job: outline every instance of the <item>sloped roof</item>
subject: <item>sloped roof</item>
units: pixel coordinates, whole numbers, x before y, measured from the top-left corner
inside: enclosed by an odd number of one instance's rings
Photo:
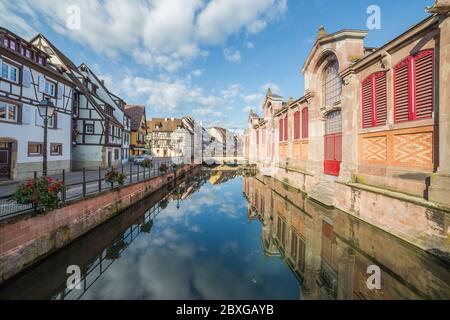
[[[153,118],[152,120],[148,121],[147,122],[148,131],[151,132],[172,132],[178,129],[178,127],[182,127],[182,121],[181,119],[171,118]],[[156,124],[161,126],[160,128],[156,128]]]
[[[125,108],[125,112],[131,119],[131,130],[134,131],[138,131],[141,125],[141,121],[144,116],[145,118],[145,106],[141,105],[126,105]]]

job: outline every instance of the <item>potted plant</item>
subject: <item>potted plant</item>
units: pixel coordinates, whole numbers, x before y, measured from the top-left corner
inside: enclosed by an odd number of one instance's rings
[[[145,160],[141,162],[141,166],[147,168],[152,168],[152,160],[150,159],[145,159]]]
[[[12,200],[19,204],[26,205],[33,205],[36,211],[40,211],[44,213],[59,208],[61,203],[59,196],[60,193],[66,190],[66,188],[62,182],[53,180],[53,179],[46,177],[41,177],[41,178],[29,180],[24,184],[20,185],[11,197]]]
[[[168,169],[168,168],[167,164],[163,163],[162,163],[159,168],[159,171],[163,174],[167,173]]]
[[[123,186],[126,178],[126,175],[118,171],[115,168],[111,168],[105,175],[105,181],[111,184],[111,188],[115,187],[114,186],[114,183],[116,183],[120,186]]]

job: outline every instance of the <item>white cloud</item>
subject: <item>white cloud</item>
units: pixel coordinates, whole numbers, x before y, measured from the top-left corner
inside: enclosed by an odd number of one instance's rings
[[[247,41],[245,44],[246,48],[250,49],[254,49],[255,48],[255,44],[253,42]]]
[[[261,86],[261,89],[264,93],[267,92],[268,89],[271,89],[272,92],[276,94],[280,94],[281,92],[280,88],[277,84],[269,82]]]
[[[191,74],[198,77],[202,75],[203,75],[204,71],[205,70],[200,69],[196,69],[192,71]]]
[[[250,113],[250,112],[253,108],[251,106],[247,106],[241,110],[245,113]]]
[[[237,84],[233,84],[228,87],[228,88],[221,91],[222,94],[224,99],[232,99],[238,97],[243,89],[243,88],[241,85]]]
[[[253,94],[244,96],[243,98],[244,102],[248,104],[259,103],[263,100],[264,96],[263,95],[258,93],[259,94]]]
[[[223,54],[226,60],[232,63],[237,63],[241,61],[241,56],[239,51],[234,49],[235,48],[226,48],[223,50]]]
[[[175,72],[194,59],[208,56],[205,46],[222,43],[230,36],[240,32],[255,33],[260,31],[285,13],[287,9],[286,0],[211,0],[207,2],[203,0],[140,0],[132,1],[110,0],[80,0],[76,2],[81,12],[81,28],[77,30],[68,29],[66,23],[69,17],[67,11],[68,7],[74,4],[73,0],[50,1],[46,0],[28,0],[14,1],[0,0],[0,24],[17,32],[25,37],[31,37],[37,30],[42,31],[44,23],[49,25],[54,31],[89,47],[98,53],[106,55],[111,58],[121,55],[130,56],[143,64],[171,72]],[[232,61],[240,61],[239,55],[236,51],[231,56]]]

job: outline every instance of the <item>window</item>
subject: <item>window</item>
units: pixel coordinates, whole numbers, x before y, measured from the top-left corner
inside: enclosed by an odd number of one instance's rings
[[[256,144],[259,145],[259,130],[256,130]]]
[[[1,102],[0,103],[0,120],[4,121],[13,122],[18,122],[18,111],[19,107],[17,105]]]
[[[53,142],[50,146],[50,155],[53,156],[61,156],[62,154],[62,144],[54,143]]]
[[[2,62],[2,78],[13,82],[18,83],[18,81],[19,69],[16,67],[4,62]]]
[[[28,156],[42,156],[43,152],[43,144],[41,143],[29,142],[28,145]]]
[[[120,150],[116,149],[114,151],[114,156],[115,160],[119,160],[119,151]]]
[[[292,258],[292,259],[295,263],[297,261],[298,249],[298,240],[299,238],[297,234],[293,231],[291,233],[291,241],[290,254]]]
[[[323,89],[324,93],[325,107],[333,106],[336,102],[340,101],[341,97],[342,83],[339,73],[339,64],[337,60],[335,60],[325,69],[324,74],[324,80]]]
[[[23,56],[30,59],[32,58],[32,51],[27,48],[22,47],[21,50],[21,52],[22,56]]]
[[[283,134],[283,128],[284,124],[283,123],[283,119],[279,119],[279,141],[282,142],[284,137]]]
[[[426,50],[407,58],[394,67],[394,96],[395,118],[396,123],[415,120],[432,118],[434,107],[434,50]]]
[[[36,58],[36,62],[41,65],[45,65],[45,57],[44,59],[41,55],[37,55]]]
[[[289,127],[288,122],[288,116],[287,114],[284,120],[284,140],[287,141],[288,141],[289,137],[288,139],[288,132],[289,134],[288,127]]]
[[[309,137],[309,118],[308,107],[304,107],[302,111],[302,138],[304,139],[308,139]]]
[[[5,47],[10,49],[14,51],[16,51],[17,47],[18,47],[17,43],[13,40],[8,38],[4,38],[3,43]]]
[[[362,84],[362,120],[363,128],[379,126],[380,125],[385,125],[387,120],[387,90],[386,73],[382,72],[378,72],[368,77]]]
[[[86,124],[85,127],[85,133],[88,134],[94,134],[94,125],[92,124]]]
[[[296,140],[300,139],[300,112],[298,111],[294,113],[294,140]]]
[[[55,83],[48,81],[46,81],[45,84],[45,93],[51,96],[55,96],[55,87],[56,87]]]

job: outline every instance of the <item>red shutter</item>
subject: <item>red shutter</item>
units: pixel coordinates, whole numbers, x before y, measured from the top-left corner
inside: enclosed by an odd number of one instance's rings
[[[410,57],[405,60],[397,65],[394,69],[394,93],[395,115],[395,122],[402,122],[410,120],[410,88],[409,90],[410,76],[409,68],[410,62]]]
[[[373,122],[373,114],[372,110],[373,104],[373,98],[372,77],[370,77],[363,81],[362,86],[362,116],[363,128],[371,127]]]
[[[309,122],[308,124],[309,118],[308,111],[308,107],[305,107],[302,111],[302,137],[303,139],[307,139],[309,136]]]
[[[256,130],[256,144],[259,145],[259,130]]]
[[[279,141],[282,142],[283,140],[283,119],[280,118],[279,121]]]
[[[374,120],[375,125],[385,125],[387,122],[387,86],[386,73],[382,72],[375,74],[375,114],[376,116]]]
[[[300,113],[298,110],[294,115],[294,138],[295,140],[300,139]]]
[[[415,88],[415,119],[432,118],[434,98],[433,100],[434,90],[434,54],[433,50],[428,50],[418,54],[414,58],[414,66]]]
[[[289,131],[287,130],[289,130],[288,123],[288,116],[287,114],[284,120],[284,140],[287,141],[288,141],[288,135]]]

